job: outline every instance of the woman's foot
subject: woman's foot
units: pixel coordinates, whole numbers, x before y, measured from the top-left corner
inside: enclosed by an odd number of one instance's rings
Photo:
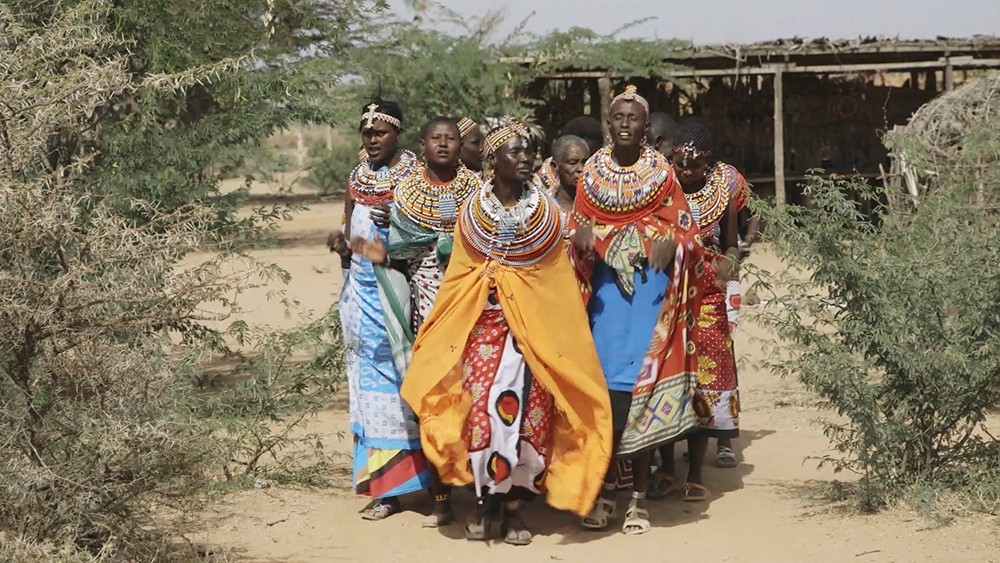
[[[722,468],[729,468],[736,467],[738,464],[734,450],[732,447],[731,443],[723,443],[721,439],[717,447],[716,466]]]
[[[625,535],[638,535],[643,534],[651,530],[651,524],[649,521],[649,515],[644,505],[646,493],[641,493],[633,492],[631,501],[625,515],[625,519],[622,530]]]
[[[362,512],[362,518],[366,520],[383,520],[401,511],[401,505],[397,497],[391,497],[390,498],[378,499],[373,500]]]
[[[467,540],[474,541],[484,541],[488,539],[490,531],[491,523],[490,519],[484,515],[480,515],[477,510],[468,520],[465,529],[465,536]]]
[[[682,494],[682,500],[686,502],[706,502],[710,493],[707,488],[700,484],[691,482],[688,482],[683,485]]]
[[[501,532],[504,536],[504,542],[513,545],[527,545],[531,543],[532,539],[532,534],[527,528],[520,514],[521,501],[512,501],[505,504],[504,517]]]
[[[594,506],[588,515],[582,519],[582,527],[593,530],[603,530],[609,525],[610,519],[614,514],[616,509],[616,488],[613,483],[609,485],[605,483],[605,489],[596,501]]]
[[[445,494],[435,495],[435,504],[433,512],[422,520],[422,527],[429,528],[435,528],[447,525],[453,521],[454,516],[450,499],[450,495]]]
[[[661,469],[657,469],[650,477],[649,488],[647,492],[647,498],[655,500],[666,498],[673,490],[675,482],[674,476]]]

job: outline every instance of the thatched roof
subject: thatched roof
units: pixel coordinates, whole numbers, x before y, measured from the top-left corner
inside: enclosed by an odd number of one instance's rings
[[[739,74],[771,74],[776,66],[781,66],[786,73],[833,73],[875,70],[909,70],[942,68],[948,63],[953,68],[1000,68],[1000,38],[991,36],[974,36],[967,38],[939,38],[932,40],[907,40],[873,37],[844,40],[794,38],[747,44],[694,45],[674,49],[663,54],[663,61],[669,66],[680,66],[691,70],[670,73],[675,76],[695,75],[700,76],[715,76]],[[553,71],[546,78],[595,78],[603,76],[617,76],[615,69],[578,69],[559,67],[557,59],[552,59]],[[538,64],[533,57],[505,59],[526,64]]]
[[[934,180],[944,170],[966,169],[973,179],[981,176],[987,170],[1000,166],[1000,72],[994,72],[935,98],[916,112],[906,126],[897,127],[886,139],[893,158],[893,175],[898,200],[892,203],[898,206],[908,206],[918,203],[921,198],[938,187]],[[988,185],[985,181],[979,195],[981,204],[1000,205],[1000,186]]]

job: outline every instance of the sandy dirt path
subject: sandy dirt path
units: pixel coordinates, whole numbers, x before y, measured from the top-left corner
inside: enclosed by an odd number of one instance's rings
[[[526,512],[526,521],[537,536],[532,546],[517,548],[496,541],[488,544],[465,542],[459,523],[437,530],[421,529],[420,520],[432,504],[423,494],[405,498],[406,512],[382,522],[363,522],[357,513],[366,501],[350,494],[348,457],[335,472],[336,488],[315,491],[276,487],[237,494],[214,506],[206,515],[205,531],[196,540],[225,547],[236,560],[262,563],[346,561],[498,561],[515,559],[520,563],[548,561],[612,562],[638,556],[645,561],[853,561],[857,562],[962,561],[977,562],[1000,561],[1000,527],[994,518],[965,519],[941,528],[903,509],[867,516],[832,509],[811,499],[817,486],[836,477],[805,458],[828,453],[828,444],[815,422],[821,415],[812,398],[796,381],[783,380],[756,365],[764,356],[758,340],[769,336],[763,329],[746,322],[735,339],[741,363],[742,435],[736,443],[741,464],[732,470],[712,467],[710,454],[706,471],[707,485],[713,493],[709,503],[687,504],[675,497],[650,504],[653,531],[643,536],[627,537],[620,533],[620,519],[607,533],[581,531],[574,516],[555,511],[536,501]],[[259,253],[288,270],[294,276],[287,294],[298,299],[307,312],[322,313],[334,301],[341,279],[338,261],[323,248],[326,233],[340,218],[340,205],[328,203],[314,205],[282,228],[286,243],[281,249]],[[244,298],[247,320],[276,327],[292,326],[297,320],[261,290]],[[347,413],[332,409],[318,415],[309,429],[327,435],[326,443],[347,454],[350,439],[337,437],[347,430]],[[458,522],[463,522],[473,502],[470,492],[456,492]],[[778,268],[778,262],[762,248],[753,260],[766,269]]]

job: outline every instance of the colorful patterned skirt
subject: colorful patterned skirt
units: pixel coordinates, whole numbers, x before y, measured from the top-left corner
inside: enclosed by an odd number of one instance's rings
[[[708,436],[723,438],[737,437],[739,433],[739,415],[740,409],[737,370],[726,303],[726,294],[716,289],[704,295],[697,327],[693,334],[698,356],[697,383],[694,405],[699,425]]]
[[[466,419],[464,431],[479,504],[483,507],[492,496],[510,493],[514,487],[537,494],[543,491],[551,440],[550,427],[553,405],[552,396],[534,380],[494,296],[491,292],[490,300],[468,338],[463,358],[463,389],[472,395],[472,406]]]
[[[354,254],[349,275],[341,296],[340,314],[345,346],[349,395],[351,430],[354,437],[354,482],[357,493],[378,498],[390,497],[421,490],[429,486],[428,462],[420,449],[420,433],[414,413],[398,393],[402,382],[402,373],[393,354],[386,314],[393,314],[384,307],[374,267],[369,260]],[[358,203],[352,213],[351,233],[371,240],[377,235],[384,239],[387,235],[384,229],[377,228],[370,219],[371,208]]]

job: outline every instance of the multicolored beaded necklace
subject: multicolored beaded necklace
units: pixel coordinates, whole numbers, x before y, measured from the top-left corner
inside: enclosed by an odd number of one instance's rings
[[[556,170],[556,166],[552,157],[550,157],[543,162],[541,166],[536,172],[534,177],[546,191],[552,194],[558,191],[560,184]]]
[[[582,179],[583,195],[588,198],[594,207],[603,211],[619,214],[631,213],[645,208],[657,200],[660,190],[671,171],[666,159],[659,152],[647,147],[643,148],[637,162],[631,166],[623,167],[614,162],[612,155],[612,146],[606,146],[593,155],[584,166]]]
[[[412,174],[417,167],[418,161],[415,154],[408,150],[402,149],[398,152],[399,160],[395,166],[376,171],[372,170],[367,160],[363,161],[353,170],[349,182],[349,191],[352,198],[357,202],[367,206],[374,206],[391,203],[393,199],[393,192],[397,185]]]
[[[463,239],[471,248],[485,259],[494,261],[504,266],[524,267],[536,264],[558,245],[562,236],[561,218],[555,203],[534,185],[528,186],[520,200],[512,207],[506,208],[493,193],[492,183],[486,183],[472,195],[465,213],[461,215]]]
[[[476,174],[464,166],[460,166],[454,179],[446,183],[436,183],[428,180],[425,167],[421,166],[419,170],[403,180],[396,189],[395,201],[399,211],[417,224],[425,228],[440,232],[452,232],[461,206],[476,189],[481,186],[481,182]]]
[[[692,209],[697,208],[698,225],[702,229],[706,229],[714,225],[723,215],[728,205],[731,185],[737,179],[733,169],[719,161],[706,175],[705,185],[695,193],[685,194]]]

